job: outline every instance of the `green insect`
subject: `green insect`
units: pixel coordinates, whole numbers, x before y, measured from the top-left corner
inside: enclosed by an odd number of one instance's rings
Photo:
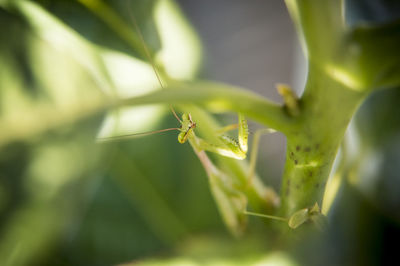
[[[238,140],[235,139],[229,136],[220,134],[218,138],[221,144],[217,144],[211,143],[201,138],[197,137],[194,131],[196,124],[193,120],[190,113],[184,113],[181,119],[174,113],[181,125],[179,128],[169,128],[148,132],[111,137],[98,139],[98,142],[104,142],[128,139],[138,137],[174,130],[180,131],[178,138],[178,142],[182,144],[189,140],[191,144],[197,150],[202,150],[212,152],[224,156],[240,160],[242,160],[246,158],[248,147],[248,128],[247,121],[242,114],[239,114],[238,124],[230,125],[221,129],[221,130],[216,133],[221,133],[238,127]]]
[[[247,143],[248,141],[248,127],[247,122],[243,115],[239,113],[238,134],[238,141],[230,137],[225,135],[221,135],[218,137],[222,145],[210,143],[196,136],[194,131],[196,124],[192,119],[190,113],[184,113],[182,116],[180,132],[178,138],[179,143],[184,143],[189,139],[191,143],[197,150],[202,150],[216,153],[217,154],[228,157],[241,160],[246,158],[248,147]],[[236,126],[235,124],[231,126],[226,127],[221,131],[228,130]]]

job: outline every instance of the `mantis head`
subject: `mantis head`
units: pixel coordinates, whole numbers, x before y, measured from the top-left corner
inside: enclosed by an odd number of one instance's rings
[[[190,113],[184,113],[182,116],[181,126],[180,128],[180,132],[178,136],[178,139],[179,143],[183,144],[184,143],[187,141],[188,137],[196,126],[196,123],[192,121],[192,119]]]

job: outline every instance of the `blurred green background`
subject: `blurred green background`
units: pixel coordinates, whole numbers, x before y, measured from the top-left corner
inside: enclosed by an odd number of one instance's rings
[[[251,217],[247,234],[241,239],[234,239],[224,227],[210,193],[205,173],[189,145],[180,145],[174,133],[158,134],[130,140],[101,144],[96,143],[96,138],[174,127],[177,123],[166,106],[147,106],[107,111],[108,100],[114,97],[130,97],[158,89],[158,82],[146,58],[129,14],[131,10],[150,50],[156,54],[156,63],[164,66],[168,75],[177,79],[210,78],[251,88],[269,97],[279,99],[272,86],[276,82],[288,82],[300,91],[304,80],[305,66],[283,1],[179,1],[202,36],[197,35],[177,4],[171,0],[98,1],[94,0],[69,1],[65,0],[17,1],[2,0],[0,7],[0,265],[110,265],[133,262],[145,265],[325,265],[380,265],[396,249],[388,241],[399,236],[400,206],[400,154],[400,94],[398,88],[375,93],[362,107],[351,127],[346,141],[348,153],[343,184],[329,216],[330,226],[324,234],[280,232],[272,223]],[[350,23],[380,23],[399,20],[399,5],[390,1],[367,1],[363,3],[347,0]],[[278,189],[283,163],[284,138],[278,135],[263,141],[258,169],[265,181]],[[229,123],[233,117],[221,115],[220,120]]]

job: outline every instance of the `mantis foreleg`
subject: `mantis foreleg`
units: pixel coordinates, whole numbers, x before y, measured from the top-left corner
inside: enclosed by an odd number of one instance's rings
[[[202,150],[212,152],[224,156],[232,158],[241,160],[246,158],[248,147],[247,143],[248,141],[248,127],[247,122],[244,116],[239,113],[238,118],[238,125],[231,125],[224,128],[220,131],[227,131],[238,127],[238,141],[233,138],[225,135],[221,135],[217,138],[221,141],[218,144],[210,143],[207,141],[196,136],[192,130],[188,137],[192,144],[198,150]],[[188,127],[189,131],[192,127]]]

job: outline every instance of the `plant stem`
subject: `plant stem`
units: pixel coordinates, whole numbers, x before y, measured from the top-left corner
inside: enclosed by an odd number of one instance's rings
[[[288,216],[300,209],[309,207],[316,202],[321,206],[322,198],[326,182],[328,177],[338,149],[347,127],[353,115],[364,98],[366,94],[351,89],[329,76],[326,72],[311,64],[306,90],[300,101],[301,107],[300,126],[295,130],[287,134],[288,140],[286,155],[286,161],[281,193],[282,205],[282,216]]]
[[[205,105],[208,110],[213,110],[218,112],[225,111],[230,111],[241,112],[246,116],[266,125],[276,130],[286,133],[290,132],[296,122],[285,110],[281,105],[276,104],[265,98],[257,94],[235,87],[213,82],[198,82],[194,83],[176,83],[171,85],[168,89],[164,90],[155,91],[145,95],[121,100],[117,99],[114,104],[114,107],[122,106],[139,105],[159,103],[180,104],[191,103]]]
[[[309,61],[315,59],[315,62],[320,62],[328,56],[330,55],[341,39],[344,28],[344,20],[342,10],[343,0],[325,0],[321,1],[307,0],[285,0],[287,6],[301,39],[304,49],[307,53]]]

